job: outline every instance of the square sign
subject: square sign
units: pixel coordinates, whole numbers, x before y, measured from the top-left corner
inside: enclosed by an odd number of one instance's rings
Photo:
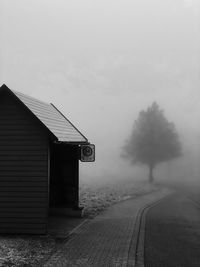
[[[80,150],[81,148],[80,158],[82,162],[94,162],[95,160],[95,145],[93,144],[89,144],[87,145],[81,145],[81,146]]]

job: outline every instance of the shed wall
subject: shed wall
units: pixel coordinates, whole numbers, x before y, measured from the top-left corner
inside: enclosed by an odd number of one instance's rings
[[[0,233],[23,233],[42,234],[46,232],[48,201],[48,141],[47,136],[43,130],[25,108],[12,95],[2,94],[0,100]]]

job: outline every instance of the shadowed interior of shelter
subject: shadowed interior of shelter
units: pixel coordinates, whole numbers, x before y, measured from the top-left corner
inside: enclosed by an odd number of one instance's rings
[[[50,145],[50,180],[49,187],[50,185],[49,192],[49,202],[50,208],[74,208],[74,209],[78,208],[78,201],[79,203],[78,196],[79,172],[78,151],[79,147],[77,145],[55,144]]]

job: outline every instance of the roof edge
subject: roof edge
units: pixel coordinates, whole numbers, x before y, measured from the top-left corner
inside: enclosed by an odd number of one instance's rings
[[[87,141],[54,141],[55,144],[59,144],[74,145],[86,145],[91,144]]]
[[[57,110],[56,111],[60,113],[71,125],[75,128],[78,133],[79,131],[79,133],[85,140],[86,141],[75,142],[78,143],[86,143],[84,142],[88,143],[88,139],[78,130],[76,126],[74,126],[73,122],[72,124],[70,120],[66,118],[64,114],[56,108],[54,104],[50,103],[53,108]],[[66,142],[69,143],[71,142]]]
[[[11,91],[7,86],[6,84],[2,84],[0,88],[0,90],[10,90]]]

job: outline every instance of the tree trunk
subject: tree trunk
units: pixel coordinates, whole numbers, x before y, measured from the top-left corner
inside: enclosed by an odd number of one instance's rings
[[[153,172],[154,166],[153,165],[149,165],[149,183],[152,183],[154,181]]]

